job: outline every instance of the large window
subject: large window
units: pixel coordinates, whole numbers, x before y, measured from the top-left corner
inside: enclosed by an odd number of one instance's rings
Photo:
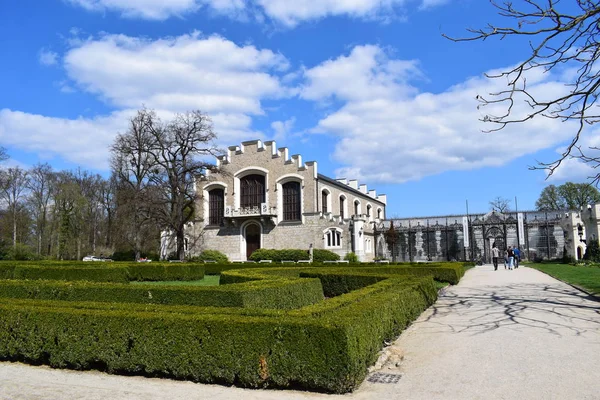
[[[209,225],[220,225],[223,219],[224,215],[224,189],[214,189],[209,192]]]
[[[334,228],[330,228],[325,234],[325,246],[326,248],[330,248],[341,247],[341,232]]]
[[[241,192],[240,199],[240,207],[260,207],[261,203],[265,202],[265,178],[263,175],[254,174],[248,175],[240,179]]]
[[[297,221],[301,219],[301,186],[299,182],[292,181],[294,182],[289,182],[282,185],[283,193],[283,221]]]

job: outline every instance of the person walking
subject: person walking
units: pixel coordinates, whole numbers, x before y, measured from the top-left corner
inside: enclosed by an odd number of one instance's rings
[[[513,249],[514,257],[514,264],[515,268],[517,268],[519,267],[520,259],[520,251],[518,247],[516,247]]]
[[[504,255],[504,268],[507,269],[508,263],[508,248],[505,248]]]
[[[492,252],[492,256],[494,268],[495,272],[498,268],[498,259],[500,254],[500,250],[497,247],[495,242],[493,243]]]
[[[509,246],[507,251],[508,261],[508,268],[509,270],[513,270],[514,264],[514,253],[511,246]]]

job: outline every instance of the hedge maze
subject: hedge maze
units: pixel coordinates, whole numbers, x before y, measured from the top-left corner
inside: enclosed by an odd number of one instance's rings
[[[430,264],[426,266],[359,264],[355,266],[314,266],[242,268],[246,265],[222,265],[220,287],[129,284],[132,280],[157,280],[196,279],[204,274],[203,264],[153,264],[132,265],[0,265],[0,358],[74,369],[98,369],[107,372],[176,378],[208,383],[221,383],[247,387],[303,388],[309,390],[342,393],[353,391],[367,375],[367,368],[375,362],[384,342],[395,337],[437,299],[434,279],[457,284],[464,272],[462,264],[450,263]]]

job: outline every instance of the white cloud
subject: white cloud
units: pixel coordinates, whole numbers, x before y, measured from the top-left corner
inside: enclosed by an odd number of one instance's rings
[[[152,41],[121,35],[108,35],[96,40],[90,40],[68,52],[65,57],[65,66],[68,74],[75,83],[84,90],[101,96],[115,106],[137,108],[143,103],[150,107],[178,111],[198,109],[211,113],[224,111],[240,113],[261,114],[260,99],[285,95],[286,91],[280,84],[278,77],[271,75],[270,71],[278,72],[287,68],[287,61],[284,57],[269,50],[260,50],[250,45],[240,46],[219,36],[202,37],[197,33]]]
[[[254,15],[254,19],[260,23],[264,21],[265,16],[274,21],[285,26],[292,27],[302,22],[319,19],[330,16],[347,16],[355,18],[388,20],[397,16],[397,10],[405,7],[410,2],[419,4],[422,10],[446,3],[450,0],[318,0],[298,0],[294,1],[284,0],[155,0],[65,0],[72,4],[77,5],[91,11],[115,11],[127,18],[140,18],[152,20],[162,20],[172,17],[181,17],[185,15],[194,13],[204,8],[221,15],[226,15],[233,18],[245,18],[249,15]]]
[[[71,162],[93,168],[106,169],[108,164],[108,149],[114,138],[116,133],[125,129],[129,115],[125,112],[117,112],[107,116],[90,119],[86,118],[71,119],[55,118],[5,109],[1,109],[0,114],[0,142],[9,146],[32,152],[57,155]]]
[[[350,55],[327,61],[305,72],[306,82],[301,95],[308,99],[322,101],[332,97],[341,102],[340,106],[320,121],[313,131],[336,135],[340,138],[333,157],[346,166],[336,172],[341,176],[351,176],[370,181],[401,183],[450,170],[463,170],[502,165],[518,157],[556,145],[569,137],[571,133],[564,124],[538,117],[525,124],[510,126],[497,133],[482,133],[488,126],[478,121],[483,115],[477,107],[476,95],[499,91],[503,82],[479,78],[472,78],[441,93],[418,93],[410,83],[411,77],[420,77],[416,62],[390,59],[378,46],[358,46],[351,51]],[[565,90],[563,85],[554,81],[551,73],[528,75],[528,88],[544,96],[552,96]],[[517,107],[515,113],[528,111]],[[493,112],[495,107],[488,107],[487,112]]]
[[[44,65],[45,66],[49,66],[56,65],[58,61],[58,54],[55,52],[49,50],[43,49],[39,52],[38,57],[40,64]]]
[[[284,141],[291,133],[296,120],[294,117],[293,117],[285,121],[275,121],[271,123],[271,127],[274,131],[274,135],[273,139],[277,141]]]
[[[210,115],[221,144],[226,145],[243,141],[249,137],[264,138],[262,134],[251,129],[252,116],[264,114],[261,103],[263,99],[287,96],[289,90],[281,85],[279,75],[285,73],[289,63],[284,57],[269,50],[262,50],[250,45],[240,46],[219,36],[203,37],[198,33],[173,38],[149,40],[121,35],[106,35],[100,38],[82,41],[64,55],[64,65],[70,80],[59,83],[62,92],[70,92],[75,87],[98,96],[116,109],[112,114],[93,118],[82,117],[75,119],[53,118],[6,109],[0,111],[0,142],[26,150],[57,155],[82,166],[104,169],[108,167],[109,147],[117,132],[125,130],[129,117],[142,106],[155,109],[162,119],[168,120],[174,113],[198,109]]]
[[[178,16],[178,17],[198,11],[202,6],[206,5],[219,12],[230,12],[234,10],[244,8],[244,4],[243,0],[139,0],[66,0],[69,2],[91,11],[115,11],[120,13],[127,18],[139,18],[153,20],[163,20],[173,16]]]

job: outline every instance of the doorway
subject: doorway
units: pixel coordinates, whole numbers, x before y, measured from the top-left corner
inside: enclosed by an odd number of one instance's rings
[[[261,247],[261,230],[259,225],[253,223],[246,226],[245,230],[246,252],[246,259],[249,260],[252,253]]]

